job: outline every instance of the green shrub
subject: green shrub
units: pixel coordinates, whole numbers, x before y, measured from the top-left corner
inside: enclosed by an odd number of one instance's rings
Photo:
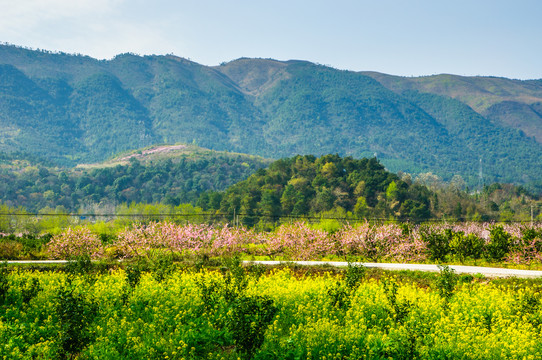
[[[98,307],[96,303],[85,295],[74,291],[75,287],[69,284],[59,290],[56,296],[55,312],[58,318],[60,326],[59,342],[62,350],[62,358],[70,358],[79,353],[92,339],[89,329],[90,326],[96,316],[98,311]]]
[[[485,243],[483,239],[473,234],[464,235],[464,232],[453,232],[451,237],[450,246],[451,252],[457,256],[463,262],[466,258],[477,259],[482,257],[484,251]]]
[[[151,271],[152,275],[156,281],[161,282],[167,278],[171,274],[175,268],[173,261],[172,255],[165,253],[157,253],[152,256],[149,260],[149,270]]]
[[[0,259],[5,260],[11,260],[20,259],[21,255],[22,255],[23,245],[15,240],[11,240],[11,239],[7,237],[0,239]]]
[[[28,305],[31,300],[37,296],[40,291],[42,291],[42,287],[38,278],[34,277],[28,282],[27,283],[27,279],[23,279],[25,280],[20,284],[21,296],[23,304]]]
[[[7,262],[3,262],[1,263],[0,264],[0,303],[4,303],[7,297],[10,285],[8,280],[8,276],[9,272],[7,268]]]
[[[511,242],[511,235],[505,231],[501,225],[493,227],[490,231],[490,241],[486,247],[486,255],[489,260],[501,261],[510,250]]]
[[[126,279],[130,288],[134,289],[139,283],[141,278],[142,273],[147,266],[139,259],[127,264],[124,269],[126,275]]]
[[[430,228],[421,228],[420,233],[422,240],[426,243],[430,258],[436,261],[444,261],[446,256],[450,253],[450,241],[453,233],[451,229],[447,229],[443,232],[437,232]]]
[[[326,293],[329,302],[331,306],[346,311],[350,306],[351,301],[350,296],[350,292],[346,286],[342,282],[338,282],[333,286],[329,287]]]
[[[86,255],[83,255],[70,258],[66,264],[65,269],[66,273],[70,276],[84,276],[90,274],[93,269],[93,265],[91,261],[90,256]]]
[[[454,270],[447,265],[441,266],[443,265],[438,265],[439,271],[440,269],[440,274],[436,281],[435,285],[436,285],[439,294],[445,301],[445,306],[447,306],[450,300],[454,293],[456,285],[458,281],[458,277]]]
[[[277,311],[276,307],[273,300],[264,296],[241,296],[233,302],[231,316],[228,320],[228,329],[232,335],[234,343],[238,352],[248,359],[252,358],[257,350],[261,347],[265,339],[264,337],[266,329],[273,319]]]
[[[531,247],[538,252],[542,252],[542,229],[540,230],[526,227],[522,229],[522,235],[521,242],[517,243],[519,247]]]
[[[408,300],[400,302],[397,300],[398,284],[393,281],[385,280],[383,283],[384,291],[386,295],[388,302],[390,306],[392,315],[395,321],[400,324],[403,323],[406,318],[409,314],[411,309],[412,304]]]
[[[354,264],[349,262],[347,266],[345,277],[345,284],[348,289],[354,290],[358,287],[361,281],[364,277],[366,272],[366,267],[361,264]]]
[[[366,270],[365,266],[353,264],[349,262],[343,281],[338,281],[326,291],[331,306],[336,307],[343,310],[347,310],[350,306],[351,298],[360,284],[365,274]]]
[[[221,290],[226,301],[229,302],[233,301],[244,293],[248,285],[248,279],[247,274],[245,268],[241,266],[241,262],[240,258],[236,256],[237,257],[228,258],[224,259],[223,262],[225,266],[221,268],[222,273],[224,281],[222,290]]]

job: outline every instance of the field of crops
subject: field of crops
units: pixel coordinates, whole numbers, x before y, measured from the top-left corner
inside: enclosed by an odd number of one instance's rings
[[[286,268],[269,270],[256,266],[242,267],[237,259],[230,259],[214,270],[194,267],[181,269],[169,262],[157,262],[144,268],[141,262],[126,263],[123,267],[97,272],[89,262],[78,261],[54,272],[34,272],[10,269],[4,265],[0,270],[0,358],[10,359],[352,359],[538,359],[542,357],[540,285],[505,285],[465,275],[460,277],[445,267],[427,283],[418,283],[389,275],[368,276],[365,268],[352,266],[338,274]]]

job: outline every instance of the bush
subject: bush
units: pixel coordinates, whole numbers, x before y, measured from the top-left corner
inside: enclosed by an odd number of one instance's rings
[[[450,229],[445,229],[444,232],[440,231],[436,231],[429,227],[420,229],[420,235],[422,239],[426,244],[429,253],[430,259],[438,261],[444,261],[446,256],[450,253],[450,240],[453,235],[453,231]]]
[[[345,284],[349,289],[354,290],[358,287],[362,279],[365,277],[366,267],[360,264],[354,264],[349,262],[347,268],[345,276]]]
[[[23,249],[23,245],[16,241],[8,238],[4,238],[0,240],[0,259],[5,260],[11,260],[20,259],[21,254]]]
[[[9,272],[7,268],[7,262],[4,262],[0,263],[0,303],[4,303],[6,299],[8,291],[10,286],[9,285],[8,276]]]
[[[453,269],[446,265],[442,266],[443,265],[438,265],[439,271],[440,269],[440,274],[436,281],[436,286],[439,294],[445,301],[445,306],[447,306],[449,302],[454,293],[456,285],[458,281],[458,277]]]
[[[53,237],[48,246],[48,251],[54,258],[63,259],[78,258],[76,257],[87,256],[90,258],[96,258],[103,255],[103,250],[102,243],[98,236],[91,232],[89,229],[83,227],[81,228],[68,228],[62,233]]]
[[[43,290],[41,285],[39,279],[35,277],[33,277],[27,284],[27,279],[24,279],[22,283],[20,284],[21,296],[23,304],[24,304],[28,305],[31,300],[37,296],[39,292]]]
[[[500,261],[506,256],[510,249],[511,243],[511,235],[504,230],[501,225],[493,227],[490,231],[490,240],[486,247],[486,254],[489,260]]]
[[[139,284],[141,277],[142,273],[148,266],[139,258],[134,261],[129,262],[125,267],[126,280],[131,289],[133,289]]]
[[[484,251],[485,241],[473,233],[466,235],[462,232],[453,232],[451,237],[450,246],[451,252],[456,255],[457,255],[460,260],[463,261],[467,258],[478,259],[482,257]]]
[[[265,339],[264,337],[267,327],[272,321],[277,311],[273,300],[264,296],[241,296],[234,301],[232,307],[231,316],[228,321],[228,328],[231,333],[238,352],[244,355],[247,359],[251,359],[255,353],[262,345]]]
[[[408,300],[399,302],[397,299],[398,287],[399,287],[397,283],[393,281],[385,280],[383,283],[384,291],[388,300],[394,320],[396,321],[396,323],[402,324],[408,315],[409,315],[412,304]]]
[[[158,252],[153,252],[149,258],[149,269],[153,276],[156,281],[161,282],[167,278],[173,271],[175,267],[174,266],[173,259],[171,254],[164,253],[157,251]]]
[[[362,265],[356,265],[349,262],[343,281],[337,281],[333,286],[328,289],[326,293],[332,307],[336,307],[343,310],[347,310],[350,307],[351,299],[362,280],[365,275],[366,268]]]
[[[62,358],[69,358],[79,353],[91,340],[91,336],[88,329],[97,314],[98,308],[97,304],[93,301],[88,299],[84,294],[76,293],[72,285],[68,283],[68,286],[61,288],[55,298],[56,302],[55,312],[58,317],[60,325],[60,336],[59,340],[62,351]]]
[[[93,265],[89,256],[87,255],[80,255],[82,256],[73,257],[69,258],[65,266],[65,270],[68,275],[73,276],[84,276],[90,274],[93,268]]]

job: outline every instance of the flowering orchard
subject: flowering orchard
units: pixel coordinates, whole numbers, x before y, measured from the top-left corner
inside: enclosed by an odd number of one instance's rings
[[[181,225],[170,222],[154,222],[149,224],[134,225],[120,232],[113,241],[106,244],[100,242],[97,235],[84,228],[69,229],[53,238],[48,245],[49,254],[55,258],[69,258],[84,255],[94,258],[105,256],[124,258],[138,257],[156,251],[174,254],[176,258],[250,256],[287,260],[313,260],[336,258],[352,261],[393,262],[463,261],[482,259],[498,262],[505,261],[518,264],[542,263],[542,225],[531,226],[517,224],[469,223],[461,224],[428,224],[415,226],[408,224],[373,224],[366,222],[355,226],[349,225],[332,234],[316,229],[305,223],[287,224],[267,233],[228,226],[214,226],[197,224]]]

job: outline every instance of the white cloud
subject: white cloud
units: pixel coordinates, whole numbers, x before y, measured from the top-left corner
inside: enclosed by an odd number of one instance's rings
[[[12,28],[29,29],[39,27],[40,23],[51,21],[60,21],[68,19],[83,18],[90,15],[101,14],[106,14],[112,11],[122,0],[20,0],[0,0],[0,7],[2,10],[0,13],[0,28],[4,30]]]
[[[54,50],[80,52],[84,52],[84,44],[90,37],[105,31],[108,23],[112,21],[118,8],[125,0],[10,0],[0,0],[0,40],[18,45]],[[73,47],[77,42],[80,47]]]

